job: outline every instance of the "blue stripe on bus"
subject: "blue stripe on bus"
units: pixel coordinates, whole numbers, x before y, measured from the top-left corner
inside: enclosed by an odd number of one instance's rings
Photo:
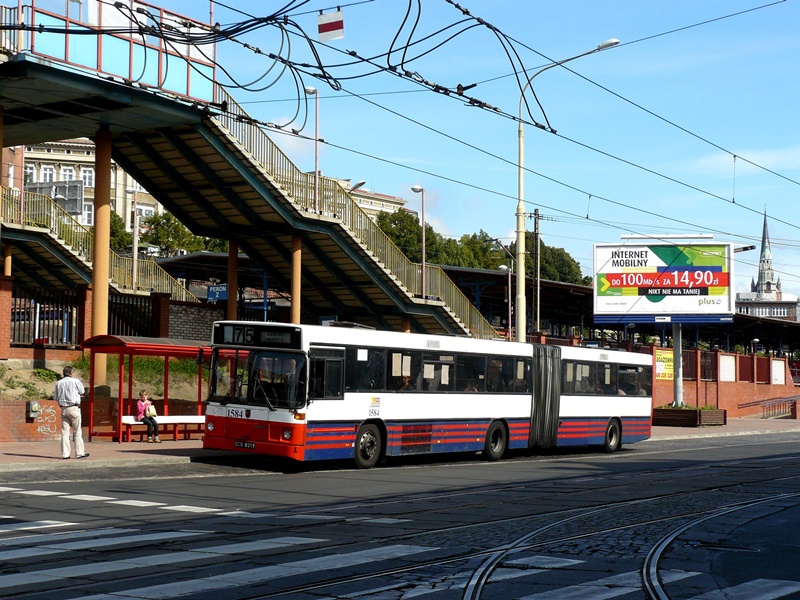
[[[395,456],[430,453],[479,451],[484,448],[486,432],[491,419],[470,421],[425,421],[387,422],[386,456]],[[344,459],[353,458],[355,440],[359,424],[354,422],[337,422],[333,423],[308,423],[306,430],[304,460]],[[603,445],[608,417],[594,418],[561,418],[556,446]],[[649,417],[622,417],[622,443],[631,443],[648,439],[651,432],[651,422]],[[507,419],[509,434],[509,449],[528,449],[530,426],[528,419]]]
[[[557,446],[591,445],[604,443],[606,428],[609,420],[606,416],[597,418],[568,418],[562,419],[558,429],[557,440]],[[621,439],[622,443],[631,443],[649,439],[651,431],[651,421],[649,417],[622,417],[622,435]]]
[[[484,448],[486,432],[491,421],[490,419],[471,421],[431,421],[387,422],[386,456],[394,456],[427,453],[478,451]],[[304,460],[352,458],[358,425],[353,422],[339,422],[337,423],[308,423],[306,430]],[[507,420],[509,431],[509,448],[528,448],[529,421],[525,419]]]

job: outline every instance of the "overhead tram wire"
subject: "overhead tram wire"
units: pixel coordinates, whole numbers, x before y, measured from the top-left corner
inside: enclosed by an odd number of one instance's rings
[[[653,170],[645,168],[630,161],[625,160],[615,156],[608,153],[605,153],[585,144],[576,141],[565,137],[561,136],[568,141],[571,141],[592,150],[600,152],[611,158],[614,158],[632,166],[643,169],[648,172],[656,175],[664,177],[673,182],[682,185],[684,185],[694,190],[699,192],[704,193],[713,197],[719,198],[728,201],[724,198],[703,190],[694,186],[685,183],[673,178],[668,177]],[[604,201],[609,202],[623,206],[630,209],[636,210],[650,214],[654,214],[648,211],[644,211],[635,207],[633,207],[605,198],[592,194],[593,197],[596,197]],[[530,172],[534,174],[544,178],[549,179],[562,185],[566,185],[572,189],[578,189],[564,183],[547,177],[542,174],[526,169]],[[424,81],[420,81],[421,77],[416,77],[411,80],[420,83],[424,83],[430,86],[431,82]],[[497,29],[479,20],[482,24],[487,25],[496,35],[498,34]],[[311,41],[303,31],[303,34],[308,42],[309,40],[309,44],[313,49],[313,44],[310,43]],[[180,39],[181,43],[187,43],[187,39],[184,35]],[[535,122],[531,123],[532,124],[540,128],[544,128],[543,126]],[[491,107],[494,111],[502,114],[502,111],[494,107]],[[478,103],[480,107],[484,108],[486,107],[485,103]],[[520,120],[515,117],[508,115],[504,115],[515,120]],[[451,139],[464,143],[451,136],[447,136]],[[473,105],[471,99],[467,104]],[[499,158],[501,160],[505,160],[488,153],[491,156],[495,156],[495,158]],[[302,32],[302,27],[301,29],[298,25],[297,29]],[[318,73],[313,76],[320,77]],[[437,131],[436,129],[430,128],[433,131]],[[474,148],[476,147],[466,144],[469,146]],[[292,70],[293,74],[297,74]],[[162,36],[164,33],[162,30]],[[229,36],[227,39],[231,39]],[[377,103],[376,106],[380,106]],[[481,107],[480,104],[484,104]],[[672,219],[672,220],[676,221],[678,220]],[[195,40],[190,40],[193,42]],[[365,58],[361,60],[366,60]],[[287,64],[289,64],[288,62],[287,60]],[[318,59],[318,54],[317,57]],[[330,79],[329,82],[330,84]],[[442,88],[445,89],[447,88]],[[508,162],[510,161],[505,161]]]

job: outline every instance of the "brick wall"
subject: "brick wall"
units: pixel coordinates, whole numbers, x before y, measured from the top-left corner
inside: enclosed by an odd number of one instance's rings
[[[179,339],[210,341],[213,322],[225,318],[225,305],[212,305],[180,302],[172,301],[169,308],[169,337]]]
[[[2,398],[0,402],[0,443],[19,442],[49,442],[60,443],[61,435],[61,412],[56,402],[52,400],[38,400],[40,408],[38,417],[31,419],[27,418],[26,407],[26,401],[22,399],[8,399]],[[87,433],[86,427],[87,423],[84,417],[84,438]],[[60,445],[55,452],[60,454]]]

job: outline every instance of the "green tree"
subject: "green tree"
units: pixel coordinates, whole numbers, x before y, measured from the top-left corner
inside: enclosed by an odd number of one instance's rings
[[[403,253],[410,260],[417,263],[421,262],[421,254],[422,230],[416,215],[404,210],[399,210],[392,212],[382,212],[377,215],[377,224]],[[426,247],[427,245],[427,229],[426,231]]]
[[[570,254],[564,249],[546,245],[542,242],[540,246],[541,250],[540,263],[540,274],[542,279],[554,281],[584,285],[591,285],[591,277],[582,277],[580,264],[572,258]],[[534,235],[528,231],[526,238],[526,275],[534,278],[536,271],[535,256],[536,240]]]
[[[115,212],[111,210],[110,221],[110,249],[118,253],[130,251],[132,247],[132,233],[126,231],[125,225],[123,219]]]
[[[426,229],[426,262],[448,266],[455,266],[495,270],[502,264],[508,265],[512,261],[508,255],[489,234],[482,230],[475,234],[465,234],[458,240],[442,237],[429,224]],[[377,224],[408,258],[411,262],[421,263],[421,243],[422,231],[417,216],[405,210],[389,213],[383,212],[378,215]],[[591,277],[582,277],[580,265],[562,248],[552,247],[542,243],[540,263],[542,279],[586,285],[591,285]],[[527,277],[535,277],[535,238],[531,231],[526,233],[526,249],[525,270]],[[516,246],[512,243],[505,249],[516,258]]]
[[[147,218],[144,223],[148,228],[147,232],[141,236],[141,241],[157,246],[160,250],[161,256],[167,257],[176,255],[180,249],[190,253],[199,251],[205,248],[204,238],[194,235],[175,217],[171,213],[165,212],[161,214],[153,215]]]

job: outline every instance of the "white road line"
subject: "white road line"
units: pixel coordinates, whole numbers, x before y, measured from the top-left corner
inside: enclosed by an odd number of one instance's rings
[[[256,584],[271,580],[289,577],[300,577],[314,572],[339,569],[435,550],[431,547],[396,545],[382,548],[376,548],[350,553],[316,557],[310,559],[252,569],[180,582],[180,586],[173,583],[122,591],[117,593],[83,597],[82,600],[117,600],[124,598],[164,599],[200,593],[208,595],[212,591]]]
[[[0,492],[14,492],[22,490],[20,489],[22,488],[6,487],[0,487]]]
[[[0,524],[0,532],[22,531],[29,530],[56,527],[72,526],[77,525],[77,523],[58,521],[44,520],[46,521],[31,521],[6,524]]]
[[[25,495],[38,496],[62,496],[67,494],[62,492],[43,490],[21,490],[14,493]]]
[[[522,597],[517,600],[603,600],[642,591],[641,576],[637,570],[587,582],[580,584]],[[698,575],[700,573],[681,571],[662,571],[661,575],[662,581],[666,583]]]
[[[167,564],[171,566],[178,564],[195,562],[203,560],[218,560],[220,554],[236,554],[242,543],[235,543],[214,547],[204,548],[192,551],[149,553],[116,561],[93,562],[45,570],[4,575],[0,575],[0,589],[4,590],[18,586],[53,582],[60,579],[82,578],[105,573],[111,573],[157,567]],[[265,550],[306,543],[322,542],[327,540],[311,538],[277,538],[262,541],[259,550]],[[175,595],[177,585],[173,583],[163,586],[171,591],[166,593],[164,597]],[[4,565],[7,570],[10,565]]]
[[[301,514],[299,515],[289,515],[278,517],[281,519],[292,520],[296,520],[300,519],[309,520],[330,521],[331,520],[340,520],[344,517],[338,516],[325,515],[311,514]]]
[[[62,496],[62,498],[85,501],[111,501],[116,499],[114,497],[96,496],[94,495],[81,494],[77,495],[66,495]]]
[[[10,560],[56,554],[71,551],[93,549],[104,547],[120,545],[176,539],[200,535],[196,532],[156,532],[158,533],[142,534],[116,537],[101,539],[90,539],[78,541],[64,540],[65,543],[44,545],[27,548],[20,548],[12,550],[0,551],[0,560]]]
[[[5,546],[20,546],[38,544],[64,540],[68,536],[71,541],[87,537],[99,537],[105,535],[115,535],[131,533],[139,531],[138,529],[104,528],[106,529],[87,530],[70,532],[46,534],[36,534],[23,537],[9,538],[0,541],[0,547]]]
[[[185,505],[167,505],[159,507],[160,510],[166,510],[182,512],[201,513],[211,513],[220,512],[221,509],[202,507]]]
[[[219,513],[220,516],[225,516],[237,518],[261,518],[274,517],[276,513],[252,513],[244,511],[236,510],[238,511],[232,511]]]
[[[710,592],[695,597],[691,600],[750,600],[754,598],[761,600],[771,600],[784,597],[792,594],[796,594],[800,589],[800,582],[794,581],[763,579],[758,579],[735,586]]]
[[[114,500],[107,503],[111,504],[122,505],[138,507],[148,507],[165,506],[167,503],[149,501],[137,500]]]

